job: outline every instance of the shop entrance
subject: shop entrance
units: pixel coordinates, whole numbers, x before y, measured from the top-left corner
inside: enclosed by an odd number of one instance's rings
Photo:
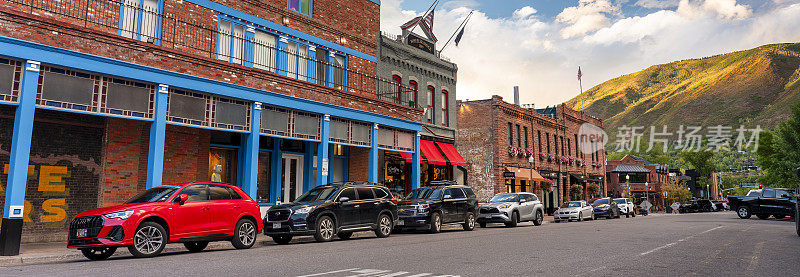
[[[277,201],[292,202],[303,193],[303,182],[304,156],[296,154],[282,154],[282,166],[281,189],[281,197]]]

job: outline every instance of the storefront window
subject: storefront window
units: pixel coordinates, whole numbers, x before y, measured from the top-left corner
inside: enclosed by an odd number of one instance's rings
[[[271,152],[262,151],[259,153],[258,164],[257,189],[257,202],[261,203],[265,203],[270,202],[271,175]]]
[[[236,184],[236,171],[237,149],[227,148],[219,148],[213,147],[210,149],[209,162],[209,179],[213,182],[218,182],[232,184]]]

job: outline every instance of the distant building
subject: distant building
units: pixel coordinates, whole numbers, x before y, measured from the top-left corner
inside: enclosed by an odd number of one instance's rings
[[[636,204],[639,204],[646,199],[654,206],[664,206],[663,191],[663,187],[668,184],[670,178],[668,165],[655,164],[637,156],[627,155],[620,160],[609,160],[606,165],[607,173],[607,195],[614,197],[621,197],[629,191]]]
[[[590,123],[602,128],[602,121],[570,108],[563,104],[545,109],[527,108],[503,101],[502,97],[494,95],[491,99],[471,101],[459,101],[458,107],[458,148],[468,163],[468,183],[484,201],[499,192],[535,192],[544,204],[547,212],[551,213],[563,202],[574,199],[588,199],[605,195],[605,155],[602,147],[589,154],[579,149],[579,128],[585,123]],[[571,185],[580,185],[584,193],[576,198],[569,194],[569,189]],[[595,194],[587,194],[587,186],[594,183],[600,187],[599,192]],[[541,189],[543,184],[550,185],[546,191]]]

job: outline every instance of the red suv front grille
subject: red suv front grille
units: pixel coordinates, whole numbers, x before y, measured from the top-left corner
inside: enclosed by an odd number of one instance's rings
[[[86,217],[82,217],[76,218],[70,223],[69,232],[69,238],[74,239],[93,238],[99,235],[99,233],[102,228],[104,223],[104,219],[100,216],[90,216]],[[77,234],[80,229],[86,229],[86,235],[81,237]]]

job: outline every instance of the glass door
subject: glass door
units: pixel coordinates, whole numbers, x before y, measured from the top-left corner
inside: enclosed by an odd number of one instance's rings
[[[303,162],[304,158],[303,155],[289,154],[283,154],[282,159],[282,169],[283,169],[281,181],[281,197],[277,201],[285,202],[289,202],[293,201],[303,193]]]

